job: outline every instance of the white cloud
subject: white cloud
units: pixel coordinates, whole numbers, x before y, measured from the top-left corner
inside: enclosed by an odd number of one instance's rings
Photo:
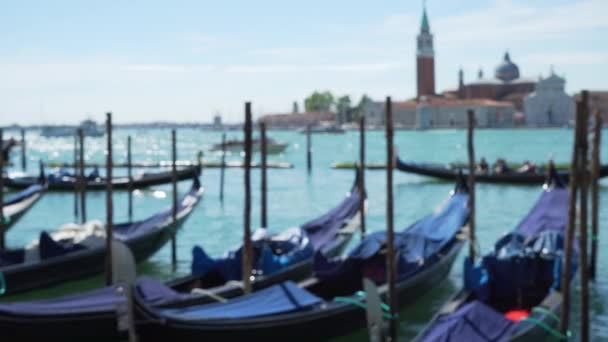
[[[406,66],[396,63],[386,62],[388,63],[365,63],[343,64],[311,65],[301,65],[297,64],[289,65],[251,65],[231,66],[226,68],[225,71],[232,73],[290,73],[313,72],[381,72],[403,68]]]
[[[127,71],[146,72],[204,72],[216,70],[217,67],[213,65],[190,65],[168,64],[135,64],[124,66],[123,69]]]

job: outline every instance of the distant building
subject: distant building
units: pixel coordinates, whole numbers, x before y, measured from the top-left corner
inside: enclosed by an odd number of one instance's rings
[[[213,128],[216,129],[222,129],[223,125],[222,123],[222,119],[221,115],[217,114],[216,114],[213,119]]]
[[[329,122],[334,123],[336,120],[336,113],[332,112],[305,112],[296,114],[292,113],[270,114],[263,115],[257,121],[266,123],[268,128],[281,128],[285,129],[290,128],[302,128],[308,125],[316,126],[324,122]]]
[[[396,128],[422,129],[443,128],[461,128],[467,126],[467,111],[471,108],[475,113],[478,127],[507,127],[512,126],[515,109],[511,103],[484,99],[447,99],[439,97],[422,98],[418,101],[393,102],[393,121]],[[384,125],[384,114],[385,110],[383,102],[375,102],[367,106],[366,119],[369,124],[377,126]]]
[[[466,112],[470,109],[475,111],[478,127],[509,127],[524,122],[524,98],[528,97],[532,115],[533,125],[559,125],[571,115],[571,101],[562,88],[565,80],[555,85],[556,79],[548,77],[535,93],[537,79],[521,77],[519,66],[512,61],[509,52],[506,52],[502,60],[496,67],[492,76],[488,78],[484,77],[483,70],[479,70],[476,81],[465,83],[463,69],[458,70],[458,88],[437,94],[435,88],[435,73],[433,36],[426,8],[424,8],[419,32],[416,39],[417,45],[416,53],[417,93],[414,99],[393,102],[393,118],[395,127],[423,129],[435,128],[466,127]],[[366,118],[366,123],[373,126],[384,126],[384,102],[372,102],[361,105],[361,112]],[[547,117],[547,110],[552,107],[550,123],[544,123],[542,117]],[[549,104],[554,103],[555,109]]]
[[[430,26],[426,10],[424,7],[420,31],[417,37],[417,52],[416,56],[417,74],[417,98],[427,95],[435,95],[434,53],[433,40],[433,36],[430,30]]]
[[[485,79],[483,70],[479,70],[477,79],[469,83],[464,83],[464,73],[461,68],[458,73],[458,88],[455,90],[444,91],[444,96],[465,99],[481,98],[512,102],[516,110],[523,111],[523,99],[530,93],[534,91],[536,82],[533,78],[520,78],[520,71],[518,65],[511,60],[510,54],[506,52],[501,63],[495,68],[493,77]]]
[[[565,79],[554,74],[552,69],[550,76],[546,78],[540,78],[536,85],[536,90],[525,97],[524,102],[524,112],[526,125],[531,126],[563,126],[569,124],[570,121],[574,119],[575,105],[574,99],[565,93]]]

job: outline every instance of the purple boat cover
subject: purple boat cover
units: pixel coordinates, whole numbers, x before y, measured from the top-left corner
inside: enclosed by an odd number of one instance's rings
[[[14,204],[23,200],[35,194],[43,191],[43,186],[39,184],[34,184],[19,192],[5,199],[4,206],[6,206]]]
[[[425,334],[421,337],[420,341],[447,342],[465,341],[470,342],[484,342],[491,341],[495,342],[508,341],[516,327],[515,323],[505,318],[498,312],[479,301],[475,301],[464,305],[452,314],[440,316],[435,322],[432,329],[427,330]]]
[[[450,242],[468,219],[469,211],[467,206],[468,194],[459,192],[450,197],[440,210],[419,220],[401,232],[395,233],[395,249],[398,256],[397,266],[400,277],[405,277],[418,270],[427,263],[431,262],[436,253]],[[383,230],[369,235],[352,250],[346,259],[326,260],[320,255],[315,255],[315,271],[318,277],[327,278],[342,276],[346,273],[355,273],[352,278],[361,279],[360,272],[379,283],[385,282],[385,258],[381,251],[385,248],[386,234]]]
[[[32,317],[41,316],[66,315],[74,315],[90,313],[116,312],[124,306],[126,302],[123,290],[119,291],[118,287],[114,286],[112,287],[106,287],[92,291],[79,294],[54,299],[5,303],[0,304],[0,315],[7,315],[28,316]]]
[[[172,215],[172,208],[168,208],[143,220],[127,223],[116,224],[113,226],[114,238],[122,240],[127,240],[140,235],[145,234],[152,230],[158,229],[158,227],[166,221],[171,219]],[[200,188],[200,184],[197,177],[195,180],[189,193],[184,196],[181,201],[178,201],[177,213],[192,205],[194,203],[184,200],[188,197],[195,197]]]
[[[325,214],[302,225],[302,229],[306,232],[316,250],[321,250],[327,245],[333,242],[339,230],[345,222],[353,217],[359,209],[361,193],[355,188],[339,205]]]
[[[527,237],[536,235],[543,231],[553,231],[561,233],[565,230],[567,222],[568,212],[568,203],[569,199],[568,190],[564,188],[552,188],[547,191],[543,191],[543,193],[529,213],[521,222],[518,226],[516,230]]]
[[[175,309],[164,309],[160,310],[161,316],[183,320],[235,319],[242,319],[267,316],[292,312],[305,311],[323,302],[322,299],[301,288],[292,281],[287,281],[250,294],[235,298],[225,303],[219,303],[207,304]]]

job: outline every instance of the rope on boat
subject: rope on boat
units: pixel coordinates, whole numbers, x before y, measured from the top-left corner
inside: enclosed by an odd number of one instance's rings
[[[367,311],[367,304],[362,302],[359,300],[365,297],[366,293],[363,291],[358,291],[355,295],[358,299],[355,299],[351,297],[334,297],[334,301],[342,303],[351,304],[363,309]],[[400,315],[396,314],[394,316],[390,314],[390,307],[385,303],[381,302],[380,306],[381,306],[383,313],[383,318],[390,320],[398,320]]]
[[[3,272],[0,272],[0,296],[4,294],[6,291],[6,283],[5,278]]]
[[[216,294],[211,291],[205,289],[199,288],[195,288],[191,290],[192,295],[193,294],[207,296],[219,302],[224,303],[228,302],[228,300],[227,299]]]
[[[571,330],[568,330],[565,335],[560,332],[541,320],[531,317],[527,317],[523,319],[522,318],[522,322],[527,322],[535,325],[541,328],[547,332],[554,337],[560,340],[565,340],[569,339],[572,335]],[[531,312],[536,312],[547,316],[552,318],[559,326],[561,320],[556,314],[545,308],[541,307],[534,307]]]

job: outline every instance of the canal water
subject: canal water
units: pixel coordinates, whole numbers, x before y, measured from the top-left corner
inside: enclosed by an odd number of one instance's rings
[[[290,131],[270,131],[268,135],[278,141],[288,142],[289,146],[283,154],[269,156],[269,160],[291,162],[295,167],[291,169],[272,169],[268,171],[268,213],[270,230],[276,232],[301,224],[323,213],[340,201],[354,180],[354,171],[330,169],[330,165],[335,162],[356,160],[358,153],[358,134],[352,131],[342,135],[314,135],[312,139],[313,153],[313,169],[310,175],[306,170],[305,135]],[[137,268],[138,272],[166,280],[189,272],[192,246],[201,245],[212,255],[219,256],[228,249],[238,245],[242,237],[243,207],[243,173],[241,169],[226,170],[225,199],[223,205],[219,200],[219,169],[204,169],[201,181],[206,190],[203,200],[179,232],[177,241],[179,262],[176,271],[171,268],[169,244]],[[521,162],[527,159],[541,164],[551,157],[558,163],[568,163],[571,157],[573,131],[567,129],[479,130],[475,132],[476,157],[485,157],[490,163],[500,156],[509,162]],[[537,186],[511,186],[479,184],[477,188],[477,226],[480,249],[485,253],[491,249],[495,240],[514,227],[533,205],[542,190]],[[394,171],[395,229],[402,229],[430,212],[445,199],[453,184],[415,175]],[[430,131],[395,131],[395,141],[401,158],[407,160],[438,162],[466,161],[466,130],[434,130]],[[74,219],[74,195],[69,193],[48,193],[34,208],[15,225],[7,235],[7,246],[18,247],[36,239],[41,230],[52,230]],[[608,245],[608,203],[608,180],[602,180],[600,191],[600,251],[597,283],[591,284],[592,340],[608,340],[608,258],[604,255]],[[133,136],[133,161],[150,161],[171,160],[170,129],[121,129],[114,132],[114,161],[125,162],[127,135]],[[461,286],[463,249],[447,280],[418,301],[416,305],[401,311],[401,337],[406,341],[418,332],[447,298]],[[32,131],[27,133],[28,171],[37,172],[37,160],[73,162],[73,138],[44,138]],[[370,170],[366,174],[369,200],[368,229],[372,231],[385,229],[385,172]],[[179,129],[178,134],[178,159],[194,159],[198,150],[206,151],[221,139],[221,133],[192,129]],[[134,198],[134,219],[143,218],[171,204],[171,185],[162,185],[136,191]],[[10,300],[49,297],[94,288],[103,284],[102,276],[92,278],[18,296]],[[385,161],[385,140],[383,131],[368,131],[366,150],[368,161]],[[105,192],[92,192],[87,195],[87,219],[105,219]],[[88,162],[104,162],[105,138],[86,138],[85,155]],[[114,199],[115,222],[127,221],[127,193],[116,191]],[[259,221],[259,172],[255,169],[252,174],[253,194],[252,221],[255,227]],[[364,330],[340,340],[347,341],[363,341],[368,338]],[[576,337],[578,327],[578,304],[574,303],[572,330]],[[608,139],[603,139],[602,159],[608,162]],[[181,181],[177,189],[183,193],[189,189],[190,181]],[[242,138],[242,131],[228,131],[228,138]],[[17,148],[13,155],[14,165],[21,165]],[[216,161],[220,157],[205,151],[205,158]],[[8,130],[4,135],[18,137],[18,132]],[[577,281],[573,298],[578,299]],[[237,154],[227,159],[240,159]],[[127,171],[117,170],[115,176]]]

